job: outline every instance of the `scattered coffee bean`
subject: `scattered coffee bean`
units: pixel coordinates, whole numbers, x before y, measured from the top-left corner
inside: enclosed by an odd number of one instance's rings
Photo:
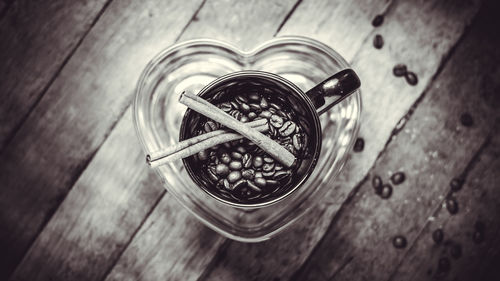
[[[264,162],[262,157],[258,156],[256,156],[253,160],[253,166],[256,168],[260,168],[263,164]]]
[[[404,182],[406,177],[405,176],[404,172],[398,172],[394,174],[393,174],[390,179],[392,183],[396,185],[400,184]]]
[[[407,244],[407,241],[405,237],[401,235],[398,235],[393,238],[392,243],[395,248],[400,249],[405,248]]]
[[[255,176],[255,171],[252,169],[245,169],[247,170],[243,170],[242,173],[243,178],[250,180],[254,180],[253,179]]]
[[[299,151],[301,150],[302,146],[302,141],[299,135],[299,133],[297,133],[293,136],[292,141],[293,145],[296,150]],[[298,125],[297,128],[299,128]]]
[[[265,172],[262,173],[264,177],[269,178],[273,176],[275,172],[274,170],[269,170],[271,171]]]
[[[418,78],[416,74],[410,71],[409,71],[405,74],[405,78],[408,84],[413,86],[417,84],[418,82]]]
[[[230,171],[228,166],[222,163],[221,163],[216,166],[216,172],[219,176],[223,176],[224,177],[228,175]]]
[[[245,103],[241,103],[240,106],[240,110],[244,113],[248,113],[250,111],[250,107],[249,105]]]
[[[279,165],[280,164],[275,164],[275,166],[274,170],[277,171],[283,170],[283,166]]]
[[[438,264],[438,270],[441,272],[447,272],[449,271],[451,267],[450,261],[447,257],[443,257],[439,259]]]
[[[453,243],[451,246],[450,253],[453,258],[458,259],[462,256],[462,249],[461,245],[457,243]]]
[[[267,101],[266,98],[263,97],[261,100],[260,104],[259,104],[262,109],[267,109],[269,106]]]
[[[262,178],[263,176],[262,172],[258,171],[255,173],[255,177],[257,178],[258,177]]]
[[[264,157],[263,159],[265,163],[274,163],[275,162],[273,158],[269,157]]]
[[[478,244],[484,241],[484,235],[483,231],[477,230],[473,233],[473,234],[472,238],[475,243]]]
[[[272,116],[272,113],[268,111],[263,111],[258,115],[261,117],[268,119]]]
[[[386,184],[384,185],[383,185],[381,190],[380,197],[384,199],[389,199],[392,194],[392,190],[393,192],[392,186],[390,184]]]
[[[375,190],[375,191],[377,194],[381,194],[382,190],[383,183],[380,177],[376,175],[372,178],[372,185]]]
[[[363,151],[365,143],[364,144],[364,139],[360,137],[358,137],[355,142],[353,149],[354,152],[359,152]]]
[[[236,101],[241,104],[246,103],[248,103],[248,99],[244,96],[243,95],[239,95],[236,97]]]
[[[242,159],[242,154],[238,152],[232,152],[231,155],[232,158],[238,160]]]
[[[446,200],[446,207],[449,213],[453,215],[457,213],[459,209],[458,204],[458,203],[455,198],[451,197]]]
[[[232,190],[232,187],[227,179],[224,179],[223,182],[224,188],[227,190]]]
[[[407,72],[407,66],[404,64],[398,64],[394,66],[393,71],[394,76],[399,77],[400,77],[404,76]]]
[[[266,184],[268,185],[275,186],[279,184],[279,182],[275,180],[268,179],[267,181],[266,179]]]
[[[247,181],[247,183],[248,187],[252,189],[254,191],[260,193],[262,192],[262,189],[261,189],[255,184],[251,181]]]
[[[219,178],[216,173],[215,168],[212,167],[208,169],[208,174],[211,180],[214,180],[212,181],[216,182],[220,179]]]
[[[282,127],[284,122],[283,118],[277,115],[272,115],[269,121],[271,125],[277,128],[281,128]]]
[[[233,186],[233,190],[234,188],[235,192],[240,193],[238,194],[243,195],[246,193],[241,191],[243,191],[242,189],[247,186],[247,181],[244,179],[239,179]]]
[[[233,171],[230,173],[229,174],[227,178],[230,183],[233,183],[241,179],[241,172],[239,171]]]
[[[258,115],[254,112],[250,112],[248,115],[248,118],[252,120],[256,118],[257,116]]]
[[[229,164],[231,162],[231,158],[228,153],[222,153],[220,159],[221,162],[225,164]],[[228,142],[227,144],[229,144]]]
[[[286,121],[279,130],[281,136],[285,137],[289,136],[293,133],[295,132],[296,124],[292,121]]]
[[[270,103],[269,106],[275,109],[275,110],[280,111],[282,110],[281,106],[278,105],[274,103]]]
[[[470,127],[474,124],[472,116],[467,112],[466,112],[462,114],[461,113],[460,120],[462,125],[466,127]]]
[[[232,101],[230,103],[232,106],[232,108],[238,110],[239,108],[239,106],[236,102]]]
[[[238,146],[236,149],[236,151],[243,155],[244,154],[246,153],[246,149],[242,146]]]
[[[229,168],[232,170],[241,170],[243,165],[241,161],[233,161],[229,163]]]
[[[257,186],[262,188],[266,186],[266,179],[265,179],[262,177],[256,177],[254,180],[255,185],[257,185]]]
[[[259,101],[260,99],[260,98],[259,94],[255,93],[252,93],[248,95],[248,98],[253,101]]]
[[[251,167],[252,163],[252,158],[251,154],[247,153],[245,154],[244,155],[242,159],[243,165],[243,166],[247,169]]]
[[[224,112],[228,112],[232,110],[233,109],[231,104],[229,103],[222,103],[220,106],[220,107]]]
[[[437,244],[440,244],[444,238],[444,233],[442,229],[437,229],[432,233],[432,237],[433,241]]]
[[[280,171],[276,172],[273,176],[273,179],[276,180],[280,181],[288,177],[289,175],[290,177],[290,172],[288,171]]]
[[[384,20],[384,16],[382,15],[376,15],[372,21],[372,25],[375,27],[379,27],[378,26],[382,25],[382,24]]]
[[[384,44],[384,40],[383,37],[379,34],[375,35],[375,36],[373,40],[373,45],[376,49],[380,49],[382,48]]]
[[[240,122],[245,123],[249,121],[249,118],[245,116],[242,116],[239,120]]]
[[[275,165],[274,163],[265,163],[263,166],[263,170],[264,172],[268,172],[272,171]]]
[[[268,108],[268,111],[272,113],[270,114],[277,114],[277,110],[273,108]]]
[[[453,178],[450,183],[451,190],[455,192],[460,190],[462,187],[464,183],[464,180],[461,178]]]

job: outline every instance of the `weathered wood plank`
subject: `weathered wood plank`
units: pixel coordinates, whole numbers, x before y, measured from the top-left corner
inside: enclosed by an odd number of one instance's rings
[[[126,247],[145,218],[149,215],[148,211],[161,197],[163,188],[156,179],[152,180],[144,162],[144,155],[136,139],[133,125],[127,113],[110,135],[50,221],[38,237],[11,279],[18,280],[42,280],[48,278],[55,279],[90,280],[103,278]],[[141,279],[165,279],[187,280],[196,279],[224,240],[221,236],[206,228],[192,217],[167,195],[159,204],[111,273],[108,279],[132,280]],[[205,3],[196,16],[197,20],[190,23],[181,37],[183,39],[202,36],[205,28],[218,30],[225,37],[218,39],[230,38],[232,33],[247,34],[240,39],[240,43],[251,46],[258,42],[271,37],[295,1],[256,3],[252,2],[223,9],[219,7],[224,2],[212,1]],[[140,196],[140,200],[109,200],[110,194],[142,194],[149,189],[148,196]],[[227,12],[240,18],[238,27],[232,26],[228,27],[223,19]],[[258,20],[263,24],[276,27],[259,32],[259,26],[254,23]],[[42,265],[38,266],[38,262],[45,256],[49,256]],[[121,182],[114,179],[123,179],[128,182],[126,186]],[[104,185],[107,191],[100,191]],[[106,228],[101,226],[106,221]],[[106,164],[112,168],[105,169]]]
[[[1,264],[3,278],[16,265],[45,223],[49,219],[116,122],[130,103],[136,81],[142,69],[153,55],[175,40],[200,5],[200,0],[191,1],[121,1],[113,2],[90,32],[16,135],[1,155],[0,172],[0,182],[2,182],[2,194],[0,198],[0,245],[5,254]],[[176,17],[164,17],[165,13]]]
[[[306,260],[312,249],[324,234],[333,216],[355,185],[363,179],[384,146],[398,120],[403,116],[422,93],[438,68],[442,59],[454,45],[463,32],[465,26],[476,13],[479,3],[463,1],[459,2],[427,1],[398,1],[388,7],[384,24],[372,32],[361,45],[361,49],[353,60],[353,67],[360,75],[363,85],[363,118],[360,135],[366,139],[365,150],[361,153],[352,155],[341,176],[331,183],[331,189],[324,199],[323,203],[314,208],[305,216],[288,232],[268,242],[255,245],[232,243],[207,279],[238,280],[246,280],[254,278],[267,280],[274,278],[289,279],[297,268]],[[401,62],[407,64],[419,77],[419,84],[414,87],[407,85],[403,79],[393,78],[392,69],[394,65]],[[372,47],[372,37],[378,33],[385,35],[386,44],[380,51]],[[332,32],[335,25],[327,25],[325,33]],[[372,18],[363,20],[368,25]],[[334,43],[318,38],[330,45]]]
[[[0,73],[2,77],[0,84],[2,91],[2,101],[0,105],[0,151],[42,95],[77,47],[98,18],[108,0],[70,1],[32,1],[20,0],[13,3],[4,3],[6,10],[0,21],[0,35],[2,39],[0,43]],[[0,16],[4,10],[0,6]]]
[[[393,186],[393,196],[385,201],[375,194],[370,179],[362,184],[359,191],[337,216],[305,265],[294,277],[295,280],[387,280],[400,262],[405,257],[407,249],[397,249],[392,246],[392,238],[397,235],[404,235],[410,245],[419,236],[422,240],[433,239],[428,235],[422,234],[422,229],[434,212],[442,203],[449,189],[449,184],[452,178],[459,176],[490,134],[494,131],[493,125],[498,122],[498,98],[494,104],[491,96],[488,101],[484,96],[474,94],[482,92],[481,80],[490,75],[482,60],[472,62],[482,51],[476,39],[485,27],[477,24],[463,42],[442,71],[410,118],[395,139],[390,142],[385,152],[377,161],[375,166],[370,172],[370,176],[380,175],[385,182],[389,182],[390,175],[398,171],[404,171],[407,179],[402,184]],[[396,276],[393,280],[407,280],[412,278],[419,265],[408,260],[409,264],[407,275]],[[460,124],[460,115],[467,111],[474,117],[474,124],[470,129]],[[450,217],[446,210],[441,210],[441,216]],[[460,208],[457,219],[466,209]],[[496,66],[497,62],[490,62],[490,66]],[[484,34],[485,39],[492,34]],[[484,54],[484,59],[491,56]]]

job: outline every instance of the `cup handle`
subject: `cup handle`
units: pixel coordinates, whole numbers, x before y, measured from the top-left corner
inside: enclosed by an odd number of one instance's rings
[[[361,83],[356,73],[351,69],[345,69],[335,74],[306,92],[306,94],[312,101],[319,115],[325,112],[335,105],[337,104],[353,93],[360,87]]]

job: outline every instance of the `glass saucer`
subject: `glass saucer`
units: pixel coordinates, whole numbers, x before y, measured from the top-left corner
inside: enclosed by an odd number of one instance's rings
[[[186,107],[177,101],[182,90],[197,93],[205,86],[220,76],[240,70],[258,70],[270,72],[281,76],[294,83],[305,92],[337,72],[350,67],[340,55],[326,45],[308,38],[287,36],[272,39],[250,51],[241,51],[234,46],[220,41],[208,39],[191,40],[174,45],[158,54],[146,67],[139,80],[133,105],[135,127],[144,150],[145,155],[177,143],[179,139],[179,129]],[[357,136],[361,110],[361,94],[359,90],[320,117],[323,135],[321,153],[316,167],[306,183],[289,196],[273,204],[260,207],[235,207],[212,198],[192,181],[180,160],[155,168],[165,187],[178,201],[205,224],[216,231],[232,239],[248,242],[257,242],[270,238],[294,222],[312,206],[317,203],[330,187],[327,183],[337,176],[344,164]]]

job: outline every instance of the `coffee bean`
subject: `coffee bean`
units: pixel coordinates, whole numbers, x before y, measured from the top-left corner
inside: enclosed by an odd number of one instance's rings
[[[462,125],[466,127],[470,127],[474,124],[472,116],[467,112],[466,112],[462,114],[461,113],[460,120]]]
[[[222,103],[220,106],[220,107],[224,112],[228,112],[232,110],[233,109],[231,104],[229,103]]]
[[[256,184],[251,181],[247,181],[247,183],[248,187],[252,189],[254,191],[260,193],[262,193],[262,191]]]
[[[269,135],[273,137],[277,136],[278,131],[277,131],[276,127],[274,127],[270,122],[268,125],[268,131]]]
[[[291,173],[288,171],[280,171],[276,172],[273,176],[273,179],[276,180],[280,181],[288,177]]]
[[[238,95],[236,98],[236,101],[241,104],[244,103],[248,103],[248,99],[242,95]]]
[[[214,122],[210,120],[205,123],[204,128],[205,132],[209,132],[214,131],[218,129],[218,125]]]
[[[453,215],[457,213],[459,209],[458,204],[458,203],[455,198],[451,197],[446,200],[446,207],[449,213]]]
[[[208,175],[212,181],[216,182],[220,179],[219,178],[217,175],[214,167],[210,167],[208,170]]]
[[[245,103],[241,103],[240,105],[240,109],[243,113],[247,113],[251,110],[250,109],[249,105]]]
[[[236,102],[232,101],[229,103],[232,105],[233,109],[234,109],[238,110],[239,108],[239,106]]]
[[[242,162],[240,161],[233,161],[229,163],[229,168],[232,170],[241,170],[242,168]]]
[[[245,169],[247,170],[243,170],[242,173],[243,178],[250,180],[252,180],[255,176],[255,171],[252,169]]]
[[[263,164],[263,158],[259,156],[256,156],[253,160],[253,166],[256,168],[260,168]]]
[[[390,179],[393,184],[396,185],[400,184],[404,182],[406,177],[405,176],[404,172],[398,172],[394,174],[393,174]]]
[[[263,176],[267,178],[269,178],[273,176],[275,172],[274,170],[272,170],[265,172],[265,170],[262,174]]]
[[[384,20],[384,16],[382,15],[378,15],[372,20],[372,24],[375,28],[376,27],[381,26]]]
[[[277,114],[277,110],[274,108],[268,108],[268,111],[272,113],[270,114]]]
[[[404,64],[398,64],[394,66],[393,71],[394,76],[399,77],[400,77],[404,76],[407,72],[407,66]]]
[[[273,180],[270,179],[266,180],[266,184],[271,186],[275,186],[280,184],[277,180]]]
[[[255,173],[255,177],[258,178],[258,177],[262,178],[263,176],[262,172],[259,171]]]
[[[236,151],[243,155],[244,154],[247,152],[245,148],[246,147],[240,146],[239,145],[236,149]]]
[[[247,116],[248,116],[248,118],[252,120],[256,118],[257,116],[258,115],[254,112],[250,112]]]
[[[464,179],[460,178],[453,178],[450,183],[451,190],[455,192],[460,190],[462,187],[464,183]]]
[[[392,194],[392,190],[393,190],[391,185],[390,184],[386,184],[384,185],[383,185],[380,193],[380,197],[384,199],[389,199]]]
[[[269,157],[264,157],[263,159],[265,163],[274,163],[275,162],[273,158]]]
[[[295,132],[296,124],[292,121],[286,121],[279,130],[279,131],[281,135],[287,137],[285,136],[290,136],[291,134]]]
[[[484,241],[484,232],[480,230],[476,230],[473,234],[472,238],[474,242],[474,243],[478,244]]]
[[[247,153],[245,154],[244,155],[242,159],[243,165],[243,166],[247,169],[251,167],[252,163],[252,158],[251,154]]]
[[[364,148],[364,139],[359,137],[359,138],[356,139],[353,149],[354,152],[361,152]]]
[[[268,111],[263,111],[258,115],[261,117],[268,119],[272,116],[272,113]]]
[[[224,177],[228,175],[230,171],[229,172],[229,167],[226,165],[221,163],[216,166],[216,172],[219,176],[223,176]]]
[[[297,133],[293,136],[292,141],[293,145],[296,150],[299,151],[301,150],[302,146],[302,140],[299,133]],[[299,126],[296,127],[299,128]]]
[[[373,40],[373,45],[376,49],[380,49],[382,48],[384,44],[384,40],[383,37],[379,34],[375,35],[375,36]]]
[[[287,114],[283,111],[278,111],[277,114],[281,117],[285,119],[285,120],[288,119],[288,118]]]
[[[453,243],[451,246],[451,248],[450,253],[453,258],[458,259],[462,256],[462,249],[461,245],[457,243]]]
[[[249,118],[246,116],[242,116],[239,120],[240,122],[245,123],[249,121]]]
[[[377,194],[381,194],[382,190],[383,183],[380,177],[376,175],[372,178],[372,185],[375,190],[375,191]]]
[[[405,237],[401,235],[398,235],[393,238],[392,243],[395,248],[400,249],[405,248],[407,244],[407,241]]]
[[[231,185],[227,179],[224,179],[223,182],[224,188],[227,190],[232,190],[232,186]]]
[[[442,229],[437,229],[432,233],[432,237],[433,241],[437,244],[440,244],[442,241],[444,237],[444,233]]]
[[[438,270],[441,272],[447,272],[449,271],[451,267],[450,260],[448,258],[444,257],[443,257],[439,259],[438,264]]]
[[[267,182],[266,181],[264,178],[260,177],[256,177],[254,180],[255,185],[257,185],[259,187],[265,187]]]
[[[227,178],[230,183],[233,183],[241,179],[241,172],[239,171],[232,171],[228,176]]]
[[[271,125],[277,128],[278,128],[282,127],[284,122],[283,118],[277,115],[272,115],[269,122]]]
[[[410,71],[409,71],[405,74],[405,78],[408,84],[413,86],[417,84],[418,82],[418,78],[416,74]]]
[[[259,101],[260,99],[260,98],[259,94],[255,93],[252,93],[248,95],[248,98],[253,101]]]
[[[231,155],[232,158],[238,160],[242,159],[242,154],[238,152],[232,152]]]
[[[229,164],[231,162],[231,158],[228,153],[222,153],[220,159],[221,162],[225,164]],[[230,143],[226,143],[224,144],[228,144]]]
[[[260,104],[259,104],[262,109],[267,109],[269,106],[267,100],[263,97],[261,100]]]
[[[263,166],[263,171],[265,172],[269,172],[273,170],[275,164],[273,163],[265,163]]]
[[[204,161],[206,161],[209,157],[209,155],[207,150],[202,150],[204,151],[200,151],[197,155],[199,159],[199,160]]]
[[[275,166],[274,170],[277,171],[283,170],[283,166],[279,165],[280,164],[275,164]]]
[[[281,106],[278,105],[274,103],[270,103],[269,106],[277,110],[277,111],[281,111],[282,110]]]

